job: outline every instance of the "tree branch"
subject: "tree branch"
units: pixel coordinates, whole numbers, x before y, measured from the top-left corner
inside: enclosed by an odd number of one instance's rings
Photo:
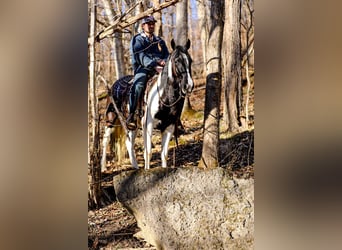
[[[139,2],[133,6],[125,13],[121,16],[116,19],[113,24],[100,31],[95,37],[95,40],[98,42],[103,39],[110,35],[112,35],[114,32],[121,31],[127,27],[133,24],[147,16],[152,14],[163,9],[175,4],[181,0],[171,0],[158,5],[153,7],[135,16],[130,17],[126,19],[122,18],[124,17],[134,8],[136,7]],[[91,38],[88,38],[88,42],[89,40]]]

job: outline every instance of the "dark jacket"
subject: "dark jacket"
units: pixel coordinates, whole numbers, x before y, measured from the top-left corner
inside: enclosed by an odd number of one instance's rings
[[[169,52],[166,46],[165,42],[160,37],[153,35],[153,39],[151,42],[146,35],[142,32],[134,36],[131,41],[130,46],[130,53],[134,72],[141,66],[150,70],[153,70],[156,65],[157,67],[157,60],[161,59],[166,60],[169,55]]]

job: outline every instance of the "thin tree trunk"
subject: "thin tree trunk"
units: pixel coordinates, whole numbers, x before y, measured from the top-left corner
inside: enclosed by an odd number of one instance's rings
[[[114,43],[113,49],[114,51],[113,56],[115,72],[116,78],[119,78],[123,76],[126,70],[125,67],[124,60],[122,38],[122,34],[118,32],[115,32],[113,41]],[[110,25],[114,24],[115,20],[115,13],[111,4],[110,0],[103,0],[104,8],[108,21]]]
[[[123,77],[126,71],[124,61],[124,57],[123,52],[124,52],[122,40],[122,34],[118,32],[115,33],[114,42],[115,47],[114,52],[114,63],[115,67],[116,77],[119,78]]]
[[[210,4],[210,17],[208,20],[208,27],[210,27],[210,33],[207,45],[207,70],[205,102],[204,119],[204,126],[203,143],[202,156],[199,165],[200,168],[214,168],[219,166],[219,129],[220,109],[221,77],[221,50],[222,46],[223,24],[222,16],[223,4],[223,0],[218,1],[212,1]]]
[[[172,7],[174,11],[170,11],[170,15],[169,13],[170,19],[170,26],[169,33],[171,37],[171,38],[175,38],[175,11],[176,7],[174,6],[172,6]],[[170,45],[171,39],[169,39],[168,42],[169,49],[172,46]]]
[[[91,131],[90,135],[88,137],[88,150],[89,148],[88,157],[88,165],[90,169],[90,174],[88,186],[88,206],[91,208],[99,207],[101,204],[101,199],[102,195],[101,188],[101,170],[99,162],[98,148],[99,132],[98,121],[96,92],[95,79],[95,45],[96,23],[96,6],[94,0],[90,0],[90,31],[89,38],[90,36],[89,57],[89,103],[90,109]]]
[[[188,37],[188,0],[181,0],[183,1],[177,3],[176,6],[176,35],[175,40],[176,44],[183,45],[185,45],[187,41]]]
[[[203,72],[206,72],[207,68],[206,67],[207,58],[206,60],[207,52],[206,53],[207,46],[206,48],[208,32],[207,18],[207,14],[206,1],[196,1],[197,5],[197,10],[199,21],[199,27],[201,40],[203,61],[204,62],[203,67]]]
[[[230,132],[236,132],[240,130],[239,120],[239,116],[241,104],[241,63],[240,40],[240,10],[241,4],[240,0],[230,0],[225,3],[226,14],[225,19],[225,23],[224,36],[226,40],[225,46],[226,50],[224,56],[224,63],[225,81],[224,90],[226,105],[225,109],[228,115],[226,119],[226,123]]]
[[[248,40],[249,42],[249,33],[247,30],[246,35],[246,54],[245,71],[247,83],[247,87],[246,91],[245,98],[244,116],[241,116],[240,121],[241,119],[241,126],[244,130],[247,129],[248,129],[249,117],[249,96],[250,88],[251,84],[249,74],[249,56],[250,52],[249,45]],[[244,95],[243,96],[244,98]]]
[[[157,23],[155,25],[155,33],[157,36],[161,36],[161,37],[163,36],[162,23],[162,18],[161,11],[159,11],[154,13],[154,16],[157,21]],[[152,1],[154,6],[159,6],[160,4],[160,0],[154,0]]]
[[[188,30],[188,4],[189,6],[188,0],[184,0],[176,4],[176,39],[175,37],[176,44],[185,45],[189,37]],[[183,115],[187,115],[193,113],[193,111],[190,103],[189,96],[187,96],[184,103],[183,110]]]
[[[141,0],[139,5],[135,9],[135,16],[137,16],[144,12],[147,8],[147,5],[148,1],[146,0]],[[142,31],[141,27],[140,22],[135,22],[134,27],[134,34],[136,34]]]
[[[246,94],[245,111],[245,126],[246,130],[248,128],[249,118],[249,95],[251,83],[250,84],[249,69],[249,61],[247,58],[246,67],[245,65],[246,69],[247,86]],[[248,54],[247,57],[248,59]]]

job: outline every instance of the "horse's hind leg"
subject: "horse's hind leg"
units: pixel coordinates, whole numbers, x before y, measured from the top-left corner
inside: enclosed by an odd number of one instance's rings
[[[163,131],[162,138],[162,146],[161,153],[162,167],[165,168],[167,167],[168,151],[168,149],[169,143],[174,132],[175,125],[174,127],[173,123],[172,125],[168,126],[164,132]]]
[[[143,132],[144,150],[145,168],[145,170],[148,170],[150,167],[150,162],[152,155],[152,140],[153,126],[153,122],[151,117],[147,112],[145,121],[143,124]]]
[[[126,142],[126,147],[129,155],[130,161],[132,165],[135,169],[137,169],[139,168],[137,162],[134,147],[135,140],[137,132],[137,130],[134,131],[130,130],[127,135]]]
[[[102,150],[101,166],[101,170],[102,172],[106,171],[106,151],[108,144],[110,140],[111,135],[113,132],[113,128],[105,126],[105,132],[103,137]]]

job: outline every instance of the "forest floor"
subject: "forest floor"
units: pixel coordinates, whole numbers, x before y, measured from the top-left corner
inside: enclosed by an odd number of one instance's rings
[[[155,248],[133,234],[139,232],[135,218],[118,202],[115,199],[115,195],[112,183],[112,177],[124,171],[132,169],[128,162],[122,166],[118,166],[112,161],[109,154],[107,167],[108,171],[102,175],[104,190],[109,201],[108,205],[99,209],[88,211],[88,248],[91,249],[155,249]],[[176,149],[176,143],[172,140],[169,147],[169,157],[168,166],[173,167],[195,167],[198,165],[202,151],[203,131],[203,115],[205,96],[204,81],[197,81],[196,87],[190,97],[190,101],[192,108],[197,112],[189,119],[181,119],[185,129],[185,134],[180,136],[178,140],[179,147]],[[254,127],[251,123],[251,128],[240,133],[232,134],[222,130],[220,136],[220,166],[226,169],[233,175],[239,178],[254,178]],[[151,168],[160,166],[160,139],[157,132],[153,140],[153,154],[151,164]],[[141,135],[141,130],[138,136],[136,151],[140,169],[143,168],[143,153]],[[252,116],[254,116],[254,89],[253,87],[250,102],[250,111]],[[106,108],[104,103],[100,103],[102,109]]]

